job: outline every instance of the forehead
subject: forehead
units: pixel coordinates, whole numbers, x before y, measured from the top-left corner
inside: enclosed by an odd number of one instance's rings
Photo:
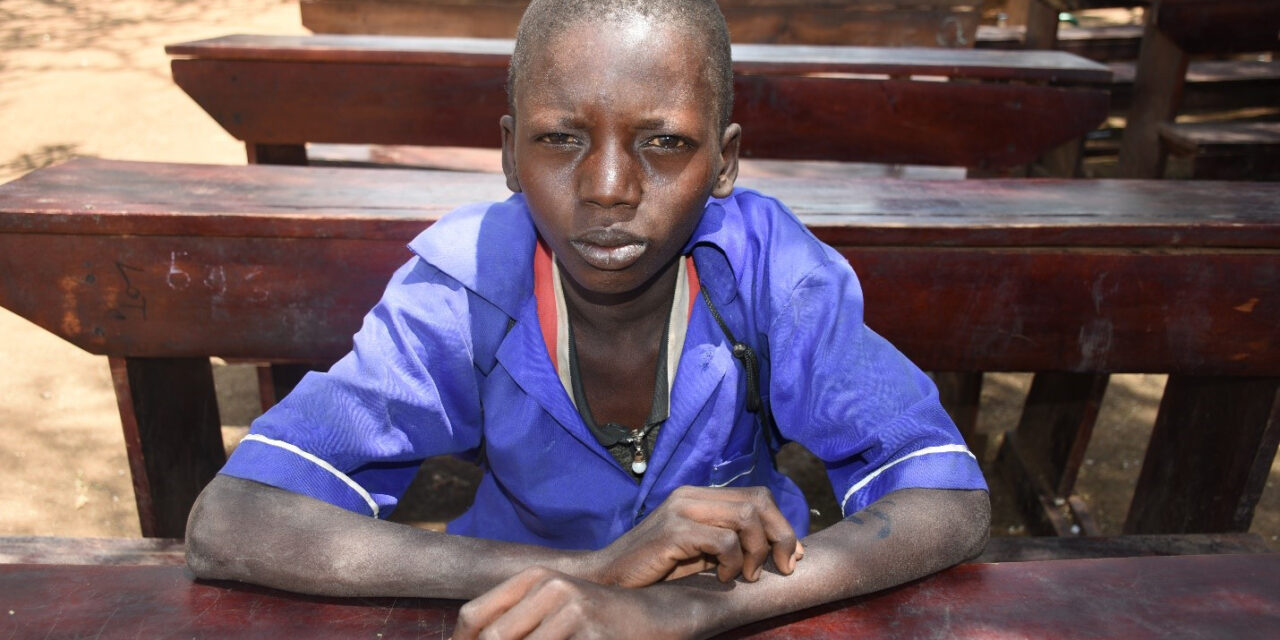
[[[582,20],[565,25],[558,31],[544,36],[533,50],[515,86],[517,109],[555,106],[568,108],[605,103],[626,103],[630,106],[693,108],[700,113],[714,110],[715,101],[709,75],[706,42],[688,27],[637,16],[599,22]]]

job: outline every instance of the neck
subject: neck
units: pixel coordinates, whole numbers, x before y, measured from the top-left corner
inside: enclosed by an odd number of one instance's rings
[[[622,294],[600,294],[584,290],[560,269],[566,307],[575,328],[580,328],[595,332],[607,332],[613,334],[624,334],[656,323],[660,325],[665,322],[671,308],[678,271],[678,261],[684,257],[679,254],[652,278],[635,291]]]

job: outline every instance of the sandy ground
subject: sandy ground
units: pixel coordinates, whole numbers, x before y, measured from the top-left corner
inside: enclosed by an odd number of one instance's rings
[[[108,3],[83,0],[1,0],[0,5],[0,183],[77,154],[123,159],[243,164],[243,147],[225,133],[171,82],[163,44],[232,33],[302,33],[296,2],[285,0],[116,0]],[[105,358],[92,356],[0,308],[0,468],[0,535],[137,536],[139,531],[115,399]],[[1119,376],[1113,381],[1078,484],[1105,532],[1119,532],[1163,386],[1162,376]],[[235,442],[256,414],[256,384],[253,369],[214,362],[226,441]],[[981,431],[995,435],[1014,425],[1029,376],[1002,374],[987,377]],[[1253,528],[1280,550],[1280,465],[1275,465]],[[467,489],[453,468],[424,471],[421,488],[457,496]],[[1016,520],[997,521],[995,533],[1020,533]],[[404,517],[430,520],[440,515],[426,507]]]

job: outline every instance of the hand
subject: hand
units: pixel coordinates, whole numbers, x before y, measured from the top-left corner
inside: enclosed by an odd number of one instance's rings
[[[766,558],[771,557],[780,572],[789,575],[804,552],[789,523],[778,509],[767,488],[712,488],[685,486],[677,489],[646,519],[606,548],[592,554],[591,559],[597,566],[586,576],[597,583],[630,587],[642,587],[659,581],[677,579],[715,567],[720,580],[725,583],[740,575],[750,582],[758,579]]]
[[[478,637],[507,638],[677,638],[691,635],[691,631],[665,627],[661,625],[687,623],[691,616],[675,615],[667,609],[672,605],[658,606],[652,590],[628,590],[597,584],[541,567],[531,567],[461,607],[453,636],[453,640],[471,640]]]

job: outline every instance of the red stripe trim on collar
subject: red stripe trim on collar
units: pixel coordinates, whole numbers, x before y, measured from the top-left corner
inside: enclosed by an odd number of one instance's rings
[[[547,245],[539,237],[534,254],[534,291],[540,328],[552,366],[558,368],[557,349],[557,337],[558,321],[552,272],[552,255]],[[691,315],[700,292],[700,285],[694,261],[691,256],[685,256],[686,263],[689,293],[689,315]]]

